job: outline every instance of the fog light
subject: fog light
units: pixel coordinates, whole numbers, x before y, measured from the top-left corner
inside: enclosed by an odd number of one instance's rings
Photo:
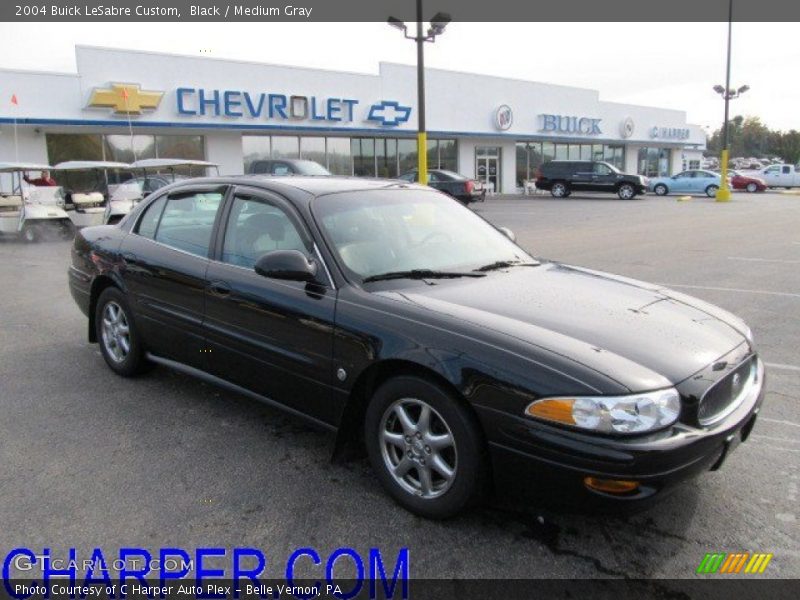
[[[604,479],[592,477],[584,477],[584,484],[590,489],[612,494],[628,494],[637,491],[639,487],[639,483],[635,481]]]

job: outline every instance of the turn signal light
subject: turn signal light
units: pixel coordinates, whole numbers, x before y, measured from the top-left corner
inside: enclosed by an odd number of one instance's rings
[[[532,403],[528,406],[526,411],[528,415],[566,424],[574,425],[575,421],[573,417],[573,399],[549,399]]]
[[[628,494],[639,489],[639,483],[635,481],[604,479],[592,477],[584,477],[584,483],[589,489],[611,494]]]

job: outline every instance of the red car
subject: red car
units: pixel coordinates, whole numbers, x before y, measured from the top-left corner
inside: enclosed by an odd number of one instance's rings
[[[745,175],[737,171],[729,171],[731,178],[731,184],[734,190],[745,190],[752,193],[765,191],[767,188],[766,182],[761,178]]]

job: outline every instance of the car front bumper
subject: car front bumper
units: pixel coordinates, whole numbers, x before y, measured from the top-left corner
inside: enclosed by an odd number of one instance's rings
[[[718,469],[739,443],[746,441],[754,425],[765,394],[764,364],[758,360],[758,383],[736,409],[724,419],[707,428],[697,428],[678,423],[670,428],[644,436],[614,437],[591,435],[485,409],[479,412],[487,432],[495,482],[495,490],[499,498],[511,497],[560,506],[603,508],[630,510],[643,508],[665,495],[678,484],[694,477],[705,471]],[[635,481],[640,485],[634,493],[612,494],[589,489],[584,482],[587,477],[611,480]]]

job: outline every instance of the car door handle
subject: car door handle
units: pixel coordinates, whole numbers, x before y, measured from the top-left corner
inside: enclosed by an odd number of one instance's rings
[[[213,282],[209,285],[209,289],[210,293],[216,296],[221,297],[226,297],[230,295],[231,289],[229,285],[225,282],[217,281],[218,282]]]
[[[129,252],[123,252],[122,256],[123,261],[127,264],[136,264],[137,260],[137,258],[135,254]]]

